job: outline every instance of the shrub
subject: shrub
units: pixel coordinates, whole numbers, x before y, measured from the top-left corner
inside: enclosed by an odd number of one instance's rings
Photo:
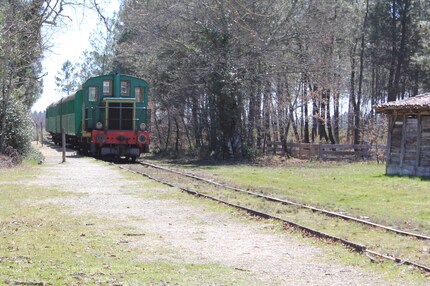
[[[27,153],[30,148],[30,144],[32,137],[32,129],[33,123],[31,118],[30,113],[26,106],[20,102],[16,101],[11,101],[9,106],[6,112],[6,116],[5,145],[14,149],[20,154],[23,155]]]
[[[256,147],[251,147],[245,144],[244,144],[242,148],[243,156],[243,158],[250,160],[254,160],[261,156],[262,156],[262,154],[261,150]]]

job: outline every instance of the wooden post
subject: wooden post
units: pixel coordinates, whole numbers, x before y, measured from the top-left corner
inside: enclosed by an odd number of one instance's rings
[[[43,123],[42,120],[40,125],[41,127],[41,131],[40,136],[41,134],[40,138],[41,136],[41,144],[43,148]]]
[[[39,140],[38,133],[38,127],[36,122],[35,124],[36,138],[36,144],[38,145]]]
[[[66,141],[65,130],[66,129],[62,128],[62,162],[64,163],[66,160]]]

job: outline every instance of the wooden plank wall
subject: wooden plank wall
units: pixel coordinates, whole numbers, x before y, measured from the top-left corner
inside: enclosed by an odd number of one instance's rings
[[[430,115],[418,115],[404,114],[402,115],[392,115],[389,133],[388,148],[389,151],[388,156],[386,173],[390,175],[413,175],[430,177]]]
[[[410,166],[417,166],[417,156],[418,134],[418,119],[415,117],[407,117],[406,119],[404,144],[403,153],[403,164]]]
[[[430,116],[422,116],[421,123],[421,142],[420,151],[421,149],[420,156],[420,166],[425,166],[430,167]]]
[[[389,141],[388,144],[390,147],[390,151],[389,156],[387,161],[391,164],[395,164],[398,165],[400,164],[401,152],[402,139],[403,127],[403,117],[400,117],[395,120],[391,133],[391,145]]]

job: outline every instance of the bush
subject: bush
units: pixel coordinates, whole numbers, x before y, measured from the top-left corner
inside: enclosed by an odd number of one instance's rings
[[[8,167],[16,166],[22,162],[22,157],[20,153],[17,150],[10,146],[9,146],[7,147],[6,147],[3,153],[5,156],[3,157],[3,161],[7,163],[4,164]]]
[[[248,145],[244,144],[242,148],[243,156],[244,159],[253,160],[257,159],[258,157],[262,156],[262,154],[261,150],[256,147],[249,147]]]
[[[38,163],[42,163],[45,159],[44,155],[38,150],[36,149],[32,146],[30,146],[30,147],[24,155],[24,157],[26,160],[33,161]]]
[[[20,154],[23,155],[29,152],[31,144],[33,122],[31,118],[29,110],[21,103],[11,101],[10,105],[6,111],[6,119],[5,146],[9,146],[14,149]]]

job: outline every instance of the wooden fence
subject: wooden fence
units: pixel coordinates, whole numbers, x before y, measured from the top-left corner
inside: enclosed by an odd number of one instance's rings
[[[265,154],[282,155],[288,154],[290,156],[301,159],[310,160],[321,160],[326,161],[349,160],[353,161],[366,160],[372,160],[383,161],[385,156],[385,145],[377,145],[361,144],[357,145],[351,144],[323,144],[301,143],[297,143],[287,142],[285,148],[281,142],[267,142],[264,150]]]

